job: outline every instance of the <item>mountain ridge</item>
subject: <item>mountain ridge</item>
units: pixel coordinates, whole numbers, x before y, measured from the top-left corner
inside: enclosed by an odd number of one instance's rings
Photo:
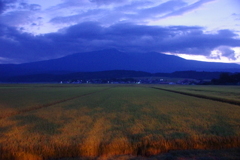
[[[78,53],[72,54],[61,58],[29,63],[17,64],[0,64],[0,71],[1,77],[8,77],[28,75],[41,74],[64,74],[78,72],[94,72],[112,70],[130,70],[147,72],[154,73],[169,73],[177,71],[184,71],[191,70],[195,71],[220,72],[240,72],[240,65],[236,64],[217,63],[209,62],[204,62],[189,60],[184,59],[176,56],[163,54],[162,53],[154,52],[137,53],[121,52],[117,50],[113,49],[106,49],[106,50]]]

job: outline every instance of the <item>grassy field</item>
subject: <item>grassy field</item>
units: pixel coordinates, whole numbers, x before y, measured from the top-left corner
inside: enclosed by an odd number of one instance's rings
[[[70,157],[86,157],[90,158],[101,157],[110,157],[118,155],[149,156],[174,150],[205,149],[215,149],[236,148],[240,147],[240,106],[181,94],[153,88],[153,86],[130,85],[129,86],[119,85],[120,86],[112,85],[2,85],[0,88],[0,104],[1,114],[0,125],[0,159],[37,159],[41,160],[44,159]],[[182,87],[178,86],[154,86],[154,87],[164,88],[197,94],[213,93],[220,98],[228,98],[236,100],[239,92],[239,87],[222,87],[217,88],[213,87],[193,86]],[[229,95],[230,92],[235,94]]]
[[[34,84],[36,85],[0,85],[0,118],[5,117],[7,117],[11,115],[18,114],[19,112],[44,106],[51,105],[54,103],[61,103],[61,101],[63,101],[76,98],[99,91],[106,89],[107,89],[107,87],[101,86],[84,87],[82,84],[80,89],[79,86],[68,85],[67,87],[62,85],[40,85]]]
[[[233,102],[240,103],[240,86],[220,86],[218,85],[214,86],[210,86],[192,85],[193,86],[187,85],[165,85],[163,86],[156,86],[156,88],[160,88],[165,89],[176,91],[184,93],[187,93],[191,95],[196,95],[203,96],[214,99],[218,100],[222,100],[228,102]]]

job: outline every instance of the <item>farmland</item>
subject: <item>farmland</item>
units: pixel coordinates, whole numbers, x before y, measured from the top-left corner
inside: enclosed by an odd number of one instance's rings
[[[48,85],[32,84],[30,85],[0,85],[0,159],[45,159],[69,157],[85,157],[89,158],[102,157],[110,157],[118,155],[149,156],[176,150],[209,149],[217,149],[240,148],[240,105],[228,103],[228,101],[238,102],[240,98],[240,87],[222,86],[215,87],[211,86],[175,86],[125,85]],[[189,93],[193,95],[204,95],[210,98],[210,99],[196,97],[168,91],[168,90]],[[218,99],[211,100],[211,96]],[[223,99],[222,103],[217,100]]]

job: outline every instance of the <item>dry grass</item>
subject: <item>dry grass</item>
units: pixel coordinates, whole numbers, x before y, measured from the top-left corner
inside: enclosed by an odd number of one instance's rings
[[[43,159],[69,157],[86,157],[90,158],[101,157],[110,157],[116,155],[137,155],[148,156],[166,152],[170,150],[189,149],[215,149],[240,147],[240,108],[239,106],[177,94],[140,86],[123,86],[99,92],[90,95],[37,110],[24,113],[6,118],[0,120],[0,158],[5,159]],[[72,88],[78,90],[82,90],[82,87]],[[90,87],[90,91],[95,89]],[[84,91],[88,92],[86,87]],[[81,91],[73,91],[77,93]]]

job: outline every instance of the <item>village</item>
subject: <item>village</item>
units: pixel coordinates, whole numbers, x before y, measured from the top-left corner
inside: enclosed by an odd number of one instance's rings
[[[113,78],[111,79],[94,79],[80,80],[76,80],[60,81],[60,84],[156,84],[173,85],[177,84],[180,85],[200,85],[205,84],[211,82],[207,80],[195,79],[171,79],[165,78],[167,79],[161,78]]]

